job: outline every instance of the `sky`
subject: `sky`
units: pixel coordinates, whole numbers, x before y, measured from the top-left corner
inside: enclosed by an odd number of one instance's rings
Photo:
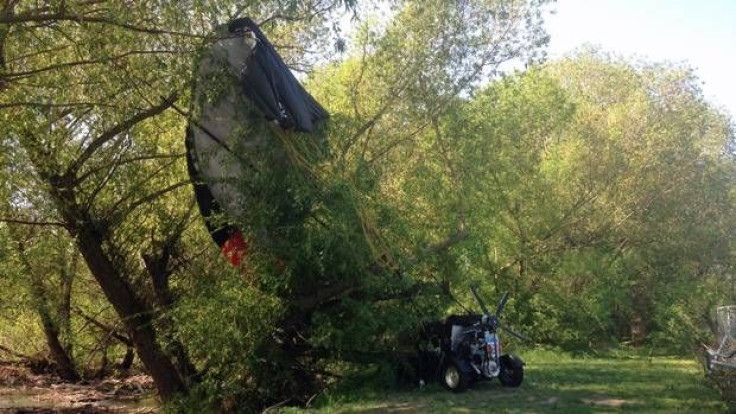
[[[651,61],[684,62],[695,69],[697,75],[703,82],[702,89],[707,100],[729,112],[736,121],[736,0],[558,0],[553,8],[557,11],[546,19],[546,27],[551,37],[548,52],[551,59],[562,57],[585,44],[597,46],[606,51]]]

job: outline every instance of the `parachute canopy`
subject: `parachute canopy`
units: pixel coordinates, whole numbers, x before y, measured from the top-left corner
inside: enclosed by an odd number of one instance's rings
[[[256,39],[256,44],[240,73],[244,93],[259,109],[264,115],[267,120],[277,120],[280,125],[287,129],[292,128],[304,132],[313,132],[315,123],[325,119],[329,116],[325,109],[309,94],[297,80],[256,24],[247,18],[234,20],[228,27],[229,32]]]
[[[188,169],[193,182],[198,205],[213,238],[233,264],[238,265],[248,246],[239,230],[232,223],[246,215],[244,199],[249,193],[243,189],[248,177],[257,172],[259,155],[270,146],[275,145],[273,127],[285,133],[292,131],[312,133],[329,117],[328,113],[301,85],[257,25],[248,18],[237,19],[218,31],[215,39],[204,46],[195,73],[197,77],[193,93],[192,118],[188,127],[186,144]],[[263,167],[278,168],[277,164]]]

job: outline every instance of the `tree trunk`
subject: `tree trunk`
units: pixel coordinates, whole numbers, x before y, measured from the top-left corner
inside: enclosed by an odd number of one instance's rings
[[[631,314],[629,320],[629,332],[632,345],[638,346],[643,344],[648,335],[647,322],[644,315],[651,315],[653,312],[649,305],[649,298],[647,297],[646,286],[643,284],[638,284],[630,287],[630,294],[632,301],[632,305]]]
[[[65,262],[59,273],[60,277],[61,288],[59,305],[57,311],[57,319],[60,332],[65,340],[63,342],[65,350],[71,355],[72,349],[71,314],[71,303],[72,287],[76,274],[77,265],[79,254],[75,249],[71,254],[69,262]],[[66,252],[64,252],[66,260],[67,257]]]
[[[170,308],[174,303],[174,298],[169,288],[170,264],[172,246],[173,240],[169,243],[163,243],[161,251],[142,256],[147,272],[151,278],[155,299],[158,305],[163,308]],[[167,350],[174,358],[179,373],[186,379],[197,376],[197,372],[184,346],[180,341],[173,337],[173,323],[169,317],[163,316],[159,322],[169,327],[169,335],[164,339],[168,344]]]
[[[80,379],[73,362],[71,356],[62,345],[59,339],[59,331],[57,322],[52,317],[47,300],[46,288],[43,284],[43,280],[37,273],[26,256],[23,242],[16,237],[18,253],[21,262],[28,276],[30,283],[30,290],[33,300],[35,309],[39,316],[49,350],[51,358],[56,365],[56,371],[63,380],[73,382],[79,381]]]
[[[126,353],[122,361],[118,364],[117,368],[122,371],[126,371],[130,369],[133,363],[135,355],[134,351],[132,347],[128,347],[126,350]]]
[[[139,357],[154,380],[160,396],[164,400],[170,400],[176,393],[186,393],[187,389],[183,381],[169,357],[164,353],[156,340],[156,333],[153,327],[152,309],[139,300],[119,270],[103,250],[104,237],[94,226],[91,221],[81,209],[71,210],[67,207],[62,214],[66,217],[82,217],[86,219],[78,221],[76,240],[80,251],[88,265],[91,272],[101,287],[107,299],[111,303],[125,325],[134,344]]]
[[[70,355],[67,352],[60,342],[58,331],[54,323],[49,319],[42,317],[42,325],[52,359],[56,365],[56,370],[61,378],[66,381],[75,382],[80,380],[80,379]]]

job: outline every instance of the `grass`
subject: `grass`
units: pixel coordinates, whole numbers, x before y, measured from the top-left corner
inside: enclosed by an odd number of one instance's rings
[[[453,394],[434,384],[421,389],[390,392],[382,392],[369,388],[334,391],[322,397],[315,409],[284,409],[282,413],[298,414],[315,413],[488,413],[544,413],[548,412],[573,413],[615,412],[670,413],[676,412],[709,413],[727,412],[727,407],[721,400],[717,391],[708,384],[701,368],[693,358],[649,356],[620,351],[611,351],[601,355],[582,354],[574,355],[553,351],[536,350],[521,353],[526,362],[524,383],[517,389],[504,389],[497,380],[479,383],[463,394]]]

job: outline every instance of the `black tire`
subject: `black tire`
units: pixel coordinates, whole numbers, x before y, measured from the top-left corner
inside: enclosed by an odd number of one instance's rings
[[[443,366],[440,375],[441,375],[440,380],[445,388],[454,392],[463,392],[469,387],[470,383],[470,375],[469,375],[463,371],[454,359],[450,358]]]
[[[523,371],[523,365],[515,363],[509,359],[505,361],[502,360],[500,372],[498,378],[502,385],[506,387],[510,387],[514,388],[518,387],[522,384],[524,376]]]

